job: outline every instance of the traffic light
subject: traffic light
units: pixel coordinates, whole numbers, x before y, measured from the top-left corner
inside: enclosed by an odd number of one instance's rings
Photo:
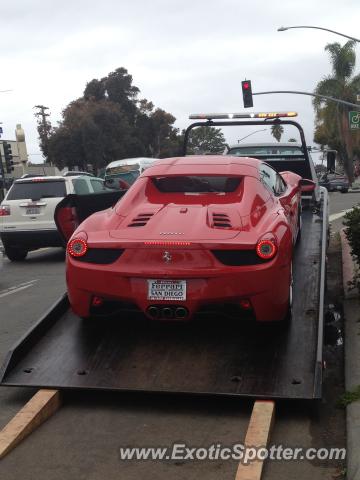
[[[252,94],[251,81],[249,80],[245,80],[243,81],[242,82],[242,90],[243,98],[244,108],[248,108],[253,107],[253,101]]]
[[[4,141],[3,144],[4,155],[6,171],[7,173],[11,173],[14,169],[14,165],[12,152],[11,145],[8,143]]]

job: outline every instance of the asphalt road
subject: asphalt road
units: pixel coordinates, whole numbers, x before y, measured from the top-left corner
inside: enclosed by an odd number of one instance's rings
[[[170,396],[87,393],[67,393],[62,409],[19,446],[0,463],[0,479],[5,480],[25,479],[50,480],[102,480],[146,478],[151,479],[234,479],[237,466],[237,461],[208,461],[126,462],[120,461],[118,451],[121,446],[169,446],[176,442],[184,442],[191,446],[208,446],[216,442],[227,446],[244,441],[252,405],[250,401]],[[12,263],[6,260],[0,279],[0,356],[1,362],[11,346],[65,290],[64,277],[64,255],[62,249],[48,249],[31,253],[24,263]],[[335,407],[343,388],[342,342],[330,340],[325,348],[327,367],[324,385],[324,396],[318,412],[301,403],[282,402],[278,405],[272,443],[289,446],[318,447],[330,446],[343,447],[345,442],[344,412]],[[272,462],[266,464],[265,479],[276,480],[292,478],[341,479],[343,463],[335,461],[325,462],[301,462]],[[0,427],[6,424],[35,392],[27,389],[0,387]],[[341,289],[341,266],[339,242],[333,237],[329,254],[328,296],[327,303],[340,303]],[[331,214],[340,213],[360,200],[360,193],[343,195],[336,193],[331,195]],[[339,218],[333,223],[338,229]]]

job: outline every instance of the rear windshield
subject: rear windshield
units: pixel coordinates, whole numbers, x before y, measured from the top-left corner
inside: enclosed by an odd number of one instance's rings
[[[34,200],[42,198],[61,198],[66,195],[65,182],[64,180],[58,180],[46,181],[40,180],[42,181],[34,181],[14,183],[8,194],[7,199],[9,200],[28,199],[32,199]]]
[[[237,177],[221,176],[171,176],[167,177],[154,177],[152,180],[158,190],[163,193],[207,193],[211,192],[222,193],[230,193],[235,191],[239,186],[241,178]]]

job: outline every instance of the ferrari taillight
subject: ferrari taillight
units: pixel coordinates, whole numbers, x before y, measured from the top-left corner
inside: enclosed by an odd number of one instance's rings
[[[81,257],[85,255],[88,249],[88,247],[87,243],[84,239],[80,238],[75,238],[71,240],[70,240],[67,246],[67,252],[73,257]]]
[[[256,248],[256,252],[259,257],[264,260],[269,260],[273,258],[276,254],[277,250],[277,247],[274,241],[269,239],[263,239],[259,241],[258,242]]]

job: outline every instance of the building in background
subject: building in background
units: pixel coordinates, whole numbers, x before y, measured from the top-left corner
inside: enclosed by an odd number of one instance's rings
[[[1,139],[0,145],[2,158],[4,158],[4,154],[2,144],[3,141],[7,142],[11,147],[14,165],[24,165],[28,162],[28,157],[25,137],[25,133],[23,129],[20,124],[17,123],[15,133],[15,140]]]
[[[13,180],[21,177],[25,174],[46,176],[53,175],[59,175],[60,171],[54,166],[47,164],[32,164],[28,161],[28,157],[25,134],[21,124],[17,124],[15,131],[15,140],[3,139],[0,140],[0,150],[3,162],[4,164],[4,153],[2,143],[4,141],[8,143],[11,147],[14,165],[14,170],[10,173],[5,173],[5,181],[3,185],[6,191],[10,187]]]

